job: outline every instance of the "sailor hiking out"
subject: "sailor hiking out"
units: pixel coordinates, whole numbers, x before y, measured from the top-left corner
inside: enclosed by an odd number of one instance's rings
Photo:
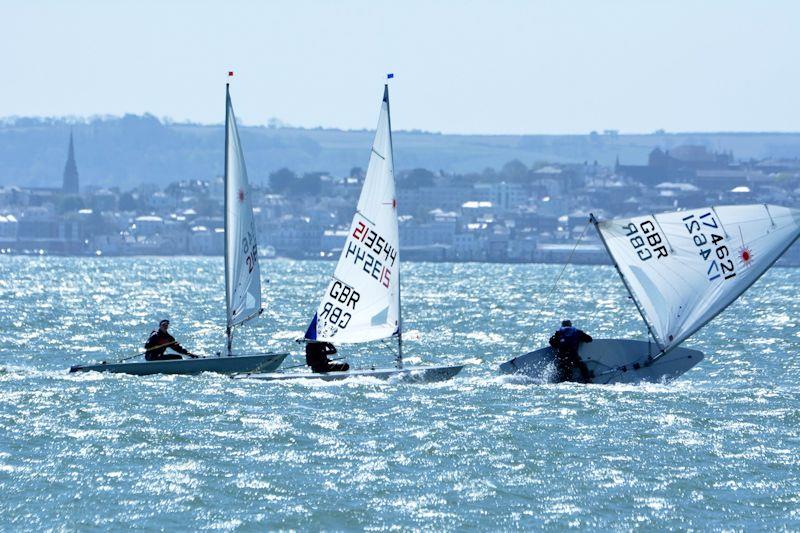
[[[574,369],[577,368],[581,374],[580,382],[585,383],[589,383],[593,377],[587,366],[580,357],[578,353],[579,345],[583,342],[588,343],[592,342],[592,337],[581,330],[573,327],[570,320],[563,320],[560,328],[551,336],[549,343],[555,352],[556,382],[561,382],[570,380],[573,374]]]
[[[180,354],[186,355],[191,358],[198,358],[198,356],[191,353],[180,345],[173,336],[168,333],[169,320],[162,320],[159,324],[159,329],[151,332],[150,336],[145,344],[146,353],[144,358],[148,361],[178,360],[183,358]],[[167,348],[170,348],[178,353],[166,353]]]
[[[178,374],[189,375],[211,372],[230,374],[275,371],[288,353],[234,353],[233,334],[252,319],[259,317],[263,311],[262,302],[261,272],[258,260],[258,241],[245,162],[230,94],[230,84],[226,84],[225,113],[223,197],[214,200],[223,200],[224,228],[224,293],[226,346],[225,357],[201,357],[197,357],[181,346],[167,331],[170,322],[162,320],[157,330],[152,332],[145,345],[145,362],[128,362],[142,354],[137,354],[117,360],[116,362],[72,366],[71,372],[97,371],[139,375],[164,374]],[[168,348],[177,353],[168,353]]]

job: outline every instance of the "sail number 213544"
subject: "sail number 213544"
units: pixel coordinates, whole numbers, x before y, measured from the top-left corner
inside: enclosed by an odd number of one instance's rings
[[[686,228],[694,243],[699,249],[699,254],[707,264],[707,275],[710,282],[722,277],[726,280],[734,278],[736,274],[734,264],[730,256],[730,252],[727,246],[720,243],[725,240],[724,236],[717,233],[722,230],[712,212],[707,212],[697,217],[693,214],[688,215],[682,219]]]

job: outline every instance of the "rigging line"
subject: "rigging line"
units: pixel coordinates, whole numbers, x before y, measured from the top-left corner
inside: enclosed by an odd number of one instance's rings
[[[771,222],[771,224],[773,228],[776,227],[775,221],[774,220],[769,210],[768,204],[763,204],[766,211],[768,215]]]
[[[723,234],[726,239],[730,237],[727,231],[722,223],[722,221],[719,215],[716,210],[715,206],[711,206],[711,210],[714,214],[719,225],[723,232]]]
[[[145,355],[149,352],[153,350],[159,350],[157,349],[168,347],[174,344],[177,344],[177,341],[172,341],[167,343],[150,348],[143,352],[127,357],[122,358],[117,360],[116,363],[120,363],[126,361]]]
[[[736,224],[757,222],[769,220],[771,219],[767,216],[753,216],[753,217],[734,220],[729,220],[728,223]],[[674,227],[682,227],[685,223],[681,221],[666,221],[661,222],[663,226]],[[785,215],[776,215],[772,218],[789,218],[789,216]],[[681,212],[676,212],[676,214],[688,213],[688,211],[683,211]],[[719,229],[723,229],[721,223]],[[709,228],[714,229],[713,226]]]
[[[337,281],[342,284],[347,286],[350,287],[350,285],[342,280],[338,277],[335,275],[335,271],[331,276],[332,279]]]
[[[288,352],[240,352],[233,355],[238,357],[245,356],[262,356],[283,355],[288,355]]]
[[[661,233],[666,241],[668,246],[669,246],[669,251],[674,254],[674,249],[669,240],[666,232],[664,232],[663,228],[662,228],[660,223],[657,218],[655,213],[652,213],[651,215]]]
[[[403,349],[403,357],[405,358],[410,353],[414,357],[417,353],[418,348],[415,347],[409,348],[404,344]],[[380,340],[382,347],[390,347],[393,343],[393,341],[396,336],[391,336],[393,337],[385,338]],[[414,340],[420,340],[418,339],[411,339]]]
[[[736,221],[731,221],[734,223],[748,223],[774,219],[775,218],[791,218],[791,215],[771,215],[770,211],[767,216],[753,216]],[[663,225],[668,226],[677,226],[679,227],[684,225],[684,221],[671,221],[667,220],[662,222]],[[702,209],[687,211],[680,211],[673,213],[676,214],[691,213],[694,211],[702,211]],[[716,208],[712,207],[711,209],[717,217],[718,221],[720,217],[717,215]],[[752,204],[763,207],[765,204]],[[661,214],[672,214],[670,213],[658,213]]]
[[[263,366],[273,361],[267,361],[252,371],[235,373],[231,375],[231,377],[238,376],[248,376],[257,373]],[[308,366],[305,362],[301,364],[286,366],[282,366],[279,372],[275,373],[282,373],[286,370],[300,368]],[[342,357],[334,358],[329,359],[329,361],[337,361],[342,360],[347,358],[343,355]]]
[[[259,310],[253,313],[244,319],[240,322],[233,324],[230,325],[231,331],[236,327],[243,325],[247,322],[259,316],[263,313],[264,309],[262,306]]]
[[[361,212],[360,210],[356,210],[356,214],[357,214],[363,218],[367,221],[372,225],[375,226],[375,223]]]
[[[768,234],[763,234],[763,235],[751,238],[748,240],[748,244],[755,243],[753,242],[758,242],[769,237],[772,237],[775,231],[779,231],[787,229],[788,225],[787,226],[783,226],[779,227],[772,232]]]
[[[598,233],[600,240],[605,248],[607,253],[610,257],[617,272],[631,299],[635,305],[643,321],[647,327],[648,332],[653,338],[660,350],[662,347],[662,342],[656,335],[639,301],[631,289],[628,280],[620,267],[617,259],[613,253],[600,227],[600,223],[594,215],[590,213],[590,221],[595,227]]]
[[[573,248],[566,262],[562,268],[561,271],[555,280],[546,297],[543,305],[539,307],[538,313],[535,317],[534,324],[538,319],[542,313],[542,309],[546,308],[557,285],[571,261],[575,252],[587,229],[592,224],[591,219],[584,227]]]
[[[252,374],[256,374],[260,372],[263,368],[274,361],[274,358],[269,358],[264,361],[251,371],[245,372],[236,373],[231,375],[232,379],[234,376],[243,375],[241,374],[248,376]],[[267,355],[282,355],[276,353],[274,354],[264,354]],[[255,355],[261,355],[260,353]]]

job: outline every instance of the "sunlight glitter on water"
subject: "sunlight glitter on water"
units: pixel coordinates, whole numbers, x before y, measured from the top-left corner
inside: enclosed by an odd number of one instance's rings
[[[544,385],[535,379],[497,374],[497,363],[544,344],[558,321],[566,315],[595,336],[643,338],[643,327],[611,267],[574,267],[567,270],[568,288],[545,309],[539,309],[559,266],[409,264],[403,276],[405,346],[410,359],[425,364],[472,363],[454,380],[430,385],[368,379],[268,384],[213,375],[144,377],[65,373],[70,364],[119,357],[139,349],[160,318],[170,316],[176,336],[187,348],[212,353],[224,345],[221,259],[35,259],[0,257],[0,326],[15,333],[0,349],[0,473],[0,529],[183,528],[478,529],[528,529],[536,527],[722,529],[800,528],[796,507],[800,497],[800,391],[798,270],[773,269],[734,305],[687,344],[706,353],[705,361],[671,384],[588,386],[572,384]],[[301,364],[305,358],[293,340],[304,331],[332,264],[319,262],[265,261],[270,306],[263,317],[234,337],[241,350],[282,349],[293,353],[284,365]],[[339,347],[353,364],[390,364],[393,347]]]

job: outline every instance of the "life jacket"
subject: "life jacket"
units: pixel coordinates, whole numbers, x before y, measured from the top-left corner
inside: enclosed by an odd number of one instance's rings
[[[153,330],[145,344],[145,348],[148,349],[167,344],[175,342],[175,338],[168,333],[164,333],[159,330]]]
[[[574,353],[578,351],[580,340],[581,337],[577,328],[570,326],[562,327],[558,330],[558,350],[563,353]]]

